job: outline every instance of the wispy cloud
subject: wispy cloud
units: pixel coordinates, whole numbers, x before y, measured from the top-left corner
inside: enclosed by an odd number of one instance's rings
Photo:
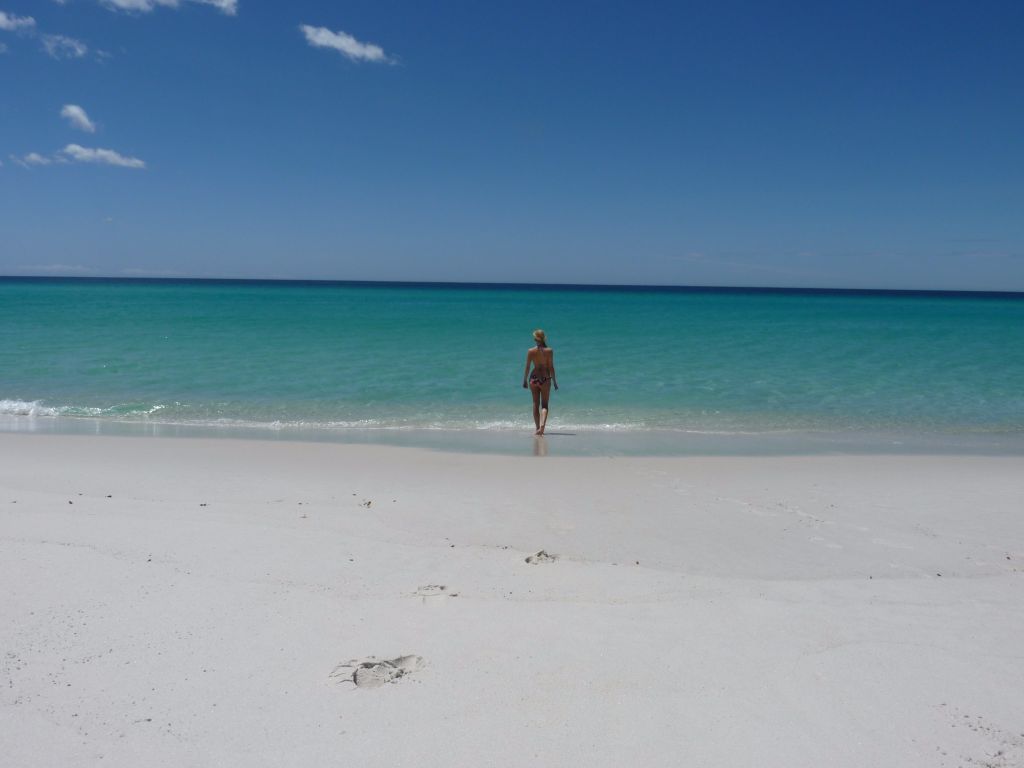
[[[33,165],[47,165],[51,164],[52,160],[37,153],[33,152],[24,156],[23,160],[26,164]]]
[[[36,23],[34,17],[20,17],[0,10],[0,30],[7,31],[27,31],[35,28]]]
[[[146,169],[145,161],[137,158],[124,156],[114,150],[99,148],[88,148],[75,144],[68,144],[61,152],[75,162],[103,164],[133,169]]]
[[[16,164],[24,168],[28,168],[34,166],[43,166],[52,164],[54,162],[53,158],[44,156],[34,151],[22,156],[18,156],[13,154],[9,155],[9,159]]]
[[[59,34],[44,34],[37,29],[35,18],[28,16],[18,16],[0,10],[0,30],[15,32],[41,40],[42,50],[54,59],[67,59],[80,58],[86,55],[90,49],[83,41],[67,36]],[[9,48],[6,43],[0,43],[0,54],[8,52]],[[55,0],[60,4],[65,4],[60,0]]]
[[[77,58],[83,57],[88,51],[87,45],[81,41],[67,36],[54,34],[47,34],[42,36],[42,40],[43,48],[47,54],[56,59]]]
[[[121,270],[122,275],[134,277],[180,277],[184,274],[175,270],[167,270],[140,268],[126,268]]]
[[[315,27],[308,25],[299,26],[310,46],[334,49],[353,61],[364,61],[386,63],[391,61],[382,48],[375,44],[361,42],[351,35],[341,30],[335,32],[323,27]]]
[[[100,0],[103,5],[113,10],[141,13],[150,13],[158,7],[177,8],[182,4],[182,0]],[[236,15],[238,8],[238,0],[187,0],[188,2],[215,7],[227,15]]]
[[[203,4],[210,5],[217,8],[227,15],[237,15],[238,5],[237,0],[194,0]]]
[[[63,273],[74,274],[89,273],[94,271],[94,269],[83,265],[58,264],[48,264],[42,265],[38,264],[22,265],[18,265],[20,270],[37,272],[38,273]]]
[[[62,107],[60,115],[69,121],[72,126],[80,130],[90,133],[95,133],[96,127],[82,107],[72,104],[67,104]]]

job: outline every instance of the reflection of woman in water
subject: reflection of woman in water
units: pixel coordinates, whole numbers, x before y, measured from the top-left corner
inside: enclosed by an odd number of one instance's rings
[[[522,386],[530,389],[533,399],[533,413],[536,429],[535,435],[543,435],[548,417],[548,406],[551,384],[558,391],[558,387],[553,358],[553,350],[547,346],[545,332],[539,329],[532,333],[537,346],[528,350]]]

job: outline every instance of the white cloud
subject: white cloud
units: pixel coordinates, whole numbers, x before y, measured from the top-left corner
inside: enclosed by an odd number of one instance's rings
[[[34,28],[36,23],[33,17],[20,17],[0,11],[0,30],[7,31],[20,31]]]
[[[18,156],[13,154],[9,155],[9,159],[16,164],[24,168],[28,168],[32,166],[43,166],[53,164],[53,158],[44,156],[35,152],[31,152],[23,156]]]
[[[304,34],[309,44],[314,47],[324,47],[336,50],[352,60],[357,61],[386,62],[391,61],[382,48],[374,44],[361,42],[352,36],[341,30],[334,32],[324,27],[315,27],[308,25],[300,25],[300,29]]]
[[[52,159],[43,156],[35,152],[31,152],[23,157],[24,162],[29,165],[51,165]]]
[[[126,268],[121,270],[122,275],[134,277],[183,277],[183,273],[173,270],[162,270],[142,268]]]
[[[19,269],[24,270],[29,270],[37,272],[54,273],[89,273],[95,271],[90,267],[79,265],[55,264],[48,264],[42,265],[37,264],[33,265],[19,265]]]
[[[6,43],[0,43],[0,54],[4,54],[8,52],[9,48]]]
[[[100,0],[104,5],[112,9],[127,11],[150,12],[158,5],[177,7],[178,3],[174,0]]]
[[[236,15],[237,13],[238,4],[237,0],[194,0],[203,4],[210,5],[217,8],[227,15]]]
[[[95,133],[96,127],[83,108],[77,105],[67,104],[62,107],[60,115],[68,120],[73,127],[89,133]]]
[[[47,54],[56,59],[67,58],[80,58],[88,52],[88,48],[86,44],[73,38],[62,35],[54,35],[48,34],[42,36],[43,47]]]
[[[113,10],[132,12],[149,13],[159,7],[178,8],[183,0],[101,0],[102,4]],[[238,0],[187,0],[199,4],[213,6],[227,15],[236,15],[238,8]]]
[[[103,164],[135,169],[143,169],[147,166],[143,160],[124,156],[113,150],[98,148],[88,148],[75,144],[68,144],[61,152],[72,160],[78,162]]]

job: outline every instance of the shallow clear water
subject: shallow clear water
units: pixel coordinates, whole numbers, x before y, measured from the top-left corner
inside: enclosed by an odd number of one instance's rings
[[[552,396],[552,429],[583,432],[781,433],[819,431],[918,435],[1024,435],[1024,299],[1007,296],[552,289],[548,288],[0,279],[0,412],[9,424],[49,419],[285,429],[341,433],[355,429],[529,430],[529,396],[520,386],[531,329],[544,326],[555,350],[560,390]]]

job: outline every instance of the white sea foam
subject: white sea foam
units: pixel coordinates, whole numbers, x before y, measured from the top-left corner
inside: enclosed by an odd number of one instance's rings
[[[107,416],[121,416],[125,417],[138,416],[148,416],[164,409],[165,405],[141,406],[114,406],[110,408],[103,408],[87,406],[61,405],[47,405],[41,400],[28,401],[17,399],[0,399],[0,415],[36,417],[76,417],[93,418]]]
[[[60,415],[60,409],[51,407],[43,406],[40,401],[29,401],[4,399],[0,401],[0,414],[5,415],[28,416],[56,416]]]
[[[360,434],[396,435],[415,433],[449,433],[505,435],[533,431],[534,426],[530,418],[485,418],[481,415],[446,418],[437,414],[380,416],[376,418],[346,419],[259,418],[255,413],[247,419],[243,412],[226,416],[214,416],[209,412],[220,410],[222,406],[198,406],[185,403],[124,403],[103,407],[51,403],[41,400],[8,399],[0,399],[0,417],[10,420],[10,429],[23,420],[22,428],[35,429],[49,421],[56,430],[75,429],[74,423],[95,421],[97,429],[103,424],[136,425],[151,430],[205,429],[224,434],[231,432],[289,434],[299,439],[332,439],[329,435]],[[704,438],[766,438],[776,440],[787,436],[856,434],[863,430],[830,428],[826,425],[782,425],[768,418],[762,427],[742,422],[729,425],[708,425],[699,413],[691,420],[681,413],[675,417],[640,420],[636,422],[616,421],[588,421],[585,414],[566,414],[548,424],[550,434],[609,435],[653,435]],[[1020,435],[1020,431],[1012,430],[1010,436]],[[233,409],[226,402],[223,410]],[[1000,435],[1001,430],[986,430]],[[971,434],[987,432],[975,429]]]
[[[424,431],[514,432],[533,429],[532,421],[525,419],[437,419],[427,420],[392,418],[369,418],[350,420],[264,420],[226,417],[208,418],[186,415],[187,407],[177,402],[172,405],[117,405],[105,408],[70,405],[47,405],[41,400],[2,399],[0,403],[0,415],[24,417],[79,418],[131,423],[140,421],[159,426],[170,426],[242,429],[264,431],[368,431],[391,432]],[[708,430],[682,425],[612,422],[605,423],[569,421],[551,423],[550,428],[563,432],[606,433],[665,431],[698,434],[762,434],[743,430]]]

